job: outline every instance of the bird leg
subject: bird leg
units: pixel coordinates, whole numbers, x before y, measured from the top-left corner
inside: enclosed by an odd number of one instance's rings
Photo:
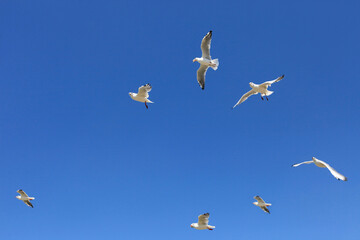
[[[145,105],[148,110],[148,106],[145,100]]]
[[[208,227],[208,230],[213,230],[213,229]]]
[[[261,95],[261,99],[264,100],[264,99]]]
[[[268,98],[265,94],[265,96],[268,102]]]

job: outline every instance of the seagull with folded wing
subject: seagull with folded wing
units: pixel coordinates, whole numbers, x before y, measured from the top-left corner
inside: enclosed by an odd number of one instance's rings
[[[33,206],[31,202],[30,201],[35,199],[34,197],[30,197],[21,189],[17,191],[20,195],[18,196],[16,196],[16,198],[23,201],[24,203],[32,208],[33,208]]]
[[[205,213],[198,216],[198,221],[197,223],[193,223],[191,224],[191,228],[194,228],[198,230],[204,230],[206,229],[211,230],[215,229],[215,226],[208,225],[209,221],[209,213]]]

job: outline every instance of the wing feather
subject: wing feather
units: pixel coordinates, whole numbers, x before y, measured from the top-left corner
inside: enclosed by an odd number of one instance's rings
[[[209,213],[204,213],[206,214],[199,215],[198,218],[198,224],[201,225],[207,225],[209,221]]]
[[[143,97],[148,98],[149,96],[148,92],[150,92],[152,88],[150,84],[149,83],[145,85],[144,85],[140,87],[139,87],[138,91],[138,95],[139,97]]]
[[[273,83],[278,82],[284,78],[284,75],[281,76],[271,81],[263,82],[265,83],[260,84],[260,86],[264,86],[268,87],[272,85]]]
[[[202,56],[204,58],[211,59],[210,53],[211,41],[212,35],[212,31],[209,31],[204,37],[202,40],[201,44]]]
[[[205,78],[208,67],[209,66],[201,65],[200,66],[197,72],[197,80],[201,88],[204,90],[205,86]]]
[[[244,102],[245,101],[251,96],[255,94],[257,94],[257,92],[255,92],[252,88],[251,90],[244,94],[240,99],[233,107],[234,108],[238,105]]]

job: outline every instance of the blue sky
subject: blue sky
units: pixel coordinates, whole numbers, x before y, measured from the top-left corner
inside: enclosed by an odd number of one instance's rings
[[[359,147],[360,126],[359,69],[359,1],[81,1],[6,1],[0,1],[0,151],[1,239],[51,240],[94,239],[173,239],[230,239],[359,239],[359,208],[354,203],[360,202]],[[219,70],[208,70],[205,91],[201,90],[196,80],[197,63],[192,62],[193,57],[201,57],[200,40],[209,30],[213,30],[211,56],[220,60]],[[234,110],[230,109],[249,88],[248,82],[260,83],[282,75],[286,78],[269,89],[275,92],[267,102],[254,95]],[[311,160],[312,155],[327,162],[349,178],[348,182],[337,181],[327,170],[308,165],[292,168],[293,163]],[[144,105],[131,100],[128,93],[149,82],[153,87],[149,98],[154,102],[147,111]],[[216,226],[216,231],[198,231],[189,227],[203,212],[210,212],[210,223]],[[273,204],[270,216],[251,204],[256,194]],[[19,187],[35,198],[33,210],[14,198]]]

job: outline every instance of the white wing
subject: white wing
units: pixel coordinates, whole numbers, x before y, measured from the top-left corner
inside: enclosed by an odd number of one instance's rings
[[[22,197],[28,197],[28,195],[21,189],[17,191]]]
[[[341,174],[339,173],[333,168],[328,164],[322,161],[321,161],[331,173],[336,179],[340,180],[347,181],[347,178]]]
[[[245,101],[246,100],[252,95],[257,94],[257,91],[256,93],[253,89],[243,95],[241,98],[233,107],[234,108],[238,105]]]
[[[145,84],[147,85],[144,85],[140,87],[139,86],[138,92],[138,96],[141,97],[148,98],[149,96],[148,92],[150,92],[152,88],[150,84]]]
[[[202,40],[201,47],[202,53],[202,57],[204,58],[211,59],[210,52],[211,41],[212,35],[212,31],[209,31],[204,37]]]
[[[272,85],[273,83],[278,82],[284,78],[284,75],[283,75],[279,77],[274,80],[265,82],[259,85],[262,86],[267,86],[268,87]]]
[[[312,161],[306,161],[301,163],[295,164],[293,164],[292,167],[296,167],[303,164],[310,164],[315,162]]]
[[[208,225],[209,219],[209,213],[204,213],[206,214],[199,215],[198,218],[198,224],[201,225]]]
[[[260,203],[265,204],[265,201],[259,196],[255,196],[254,199],[256,200]]]
[[[202,89],[204,90],[205,84],[205,78],[208,67],[209,66],[201,65],[200,66],[197,72],[197,80]]]

